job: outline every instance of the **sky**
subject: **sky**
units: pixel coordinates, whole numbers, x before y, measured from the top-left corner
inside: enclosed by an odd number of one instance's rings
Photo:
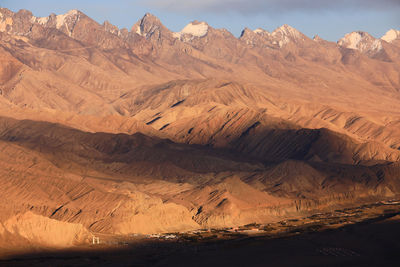
[[[173,31],[180,31],[185,25],[194,20],[205,21],[214,28],[225,28],[238,37],[245,27],[252,29],[261,28],[271,31],[284,24],[288,24],[310,37],[317,35],[329,41],[337,41],[347,33],[354,31],[366,31],[376,37],[380,37],[391,28],[400,30],[400,0],[107,0],[0,0],[0,7],[5,7],[14,11],[25,9],[32,11],[34,15],[40,17],[47,16],[52,13],[62,14],[72,9],[78,9],[101,24],[106,20],[121,28],[125,27],[129,29],[147,12],[151,13],[159,17],[163,24]]]

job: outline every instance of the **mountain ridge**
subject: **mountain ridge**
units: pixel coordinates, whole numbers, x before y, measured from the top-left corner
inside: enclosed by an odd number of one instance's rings
[[[49,24],[53,27],[60,29],[66,25],[68,31],[68,25],[66,24],[66,20],[72,17],[79,20],[79,16],[82,15],[87,17],[87,15],[80,11],[76,9],[70,10],[64,14],[57,15],[53,13],[46,17],[37,17],[33,15],[30,11],[22,9],[17,12],[14,12],[6,8],[0,8],[1,12],[0,19],[5,20],[5,16],[9,17],[13,14],[24,14],[30,16],[30,21],[33,23],[37,23],[43,25]],[[132,26],[131,31],[140,34],[136,24],[150,18],[151,21],[157,24],[166,28],[159,19],[154,15],[150,13],[146,13],[137,23]],[[388,42],[392,42],[400,37],[398,33],[399,30],[394,29],[390,29],[378,39],[384,40]],[[283,33],[288,34],[289,32],[298,34],[302,34],[301,32],[287,24],[281,26],[276,28],[271,34]],[[113,25],[108,21],[106,21],[102,24],[112,25],[113,33],[120,35],[127,29],[125,28],[119,29],[117,26]],[[5,30],[7,25],[10,25],[10,20],[1,25],[0,29],[3,31]],[[258,28],[252,32],[259,33],[261,32],[270,33],[265,30],[261,28]],[[241,33],[249,28],[245,27]],[[188,23],[185,27],[192,24],[193,23]],[[205,23],[208,25],[206,22],[200,22],[200,23]],[[170,31],[173,33],[180,33],[178,32],[174,32]],[[360,31],[354,31],[357,32],[362,32]],[[241,36],[237,37],[240,38]]]

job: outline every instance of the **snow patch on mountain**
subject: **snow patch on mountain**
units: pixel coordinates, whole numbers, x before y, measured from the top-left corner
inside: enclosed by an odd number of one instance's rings
[[[46,24],[49,20],[49,17],[41,17],[37,19],[37,22],[42,25]]]
[[[298,31],[294,28],[286,24],[276,29],[272,34],[272,36],[276,36],[280,34],[284,36],[286,36],[294,38],[301,38],[301,35],[299,31]]]
[[[390,30],[383,36],[380,38],[383,40],[390,43],[397,39],[400,39],[400,31],[398,30],[390,29],[392,30]]]
[[[44,25],[49,21],[49,17],[38,17],[32,16],[31,21],[31,23],[37,23],[43,25]]]
[[[348,34],[343,38],[339,41],[339,45],[344,46],[351,49],[358,49],[358,47],[362,39],[362,34],[359,32],[355,32]]]
[[[253,46],[265,47],[274,48],[281,48],[291,42],[295,43],[300,41],[300,42],[305,40],[305,36],[297,30],[290,26],[286,24],[276,29],[271,33],[261,28],[252,31],[247,28],[243,30],[240,38],[247,44]]]
[[[140,25],[139,24],[136,28],[136,33],[141,36],[143,36],[142,33]]]
[[[280,47],[282,47],[291,42],[291,41],[304,40],[304,38],[300,32],[294,28],[286,24],[276,29],[271,33],[271,37],[273,40],[273,44],[277,45]]]
[[[354,32],[344,35],[346,36],[338,41],[338,45],[347,48],[357,50],[361,52],[379,52],[383,47],[380,39],[376,39],[367,33],[359,31],[355,32]]]
[[[371,47],[371,50],[375,51],[379,51],[383,48],[382,45],[381,41],[377,39],[377,40],[374,41]]]
[[[195,37],[201,38],[207,35],[209,27],[207,23],[203,22],[198,23],[192,22],[187,25],[179,32],[172,33],[174,37],[179,39],[183,36],[185,35],[189,35],[193,38],[189,38],[192,39]]]
[[[14,23],[12,18],[10,17],[3,17],[3,15],[0,19],[0,32],[5,32],[7,30],[7,26],[12,26],[13,24]]]
[[[79,11],[77,10],[71,10],[65,14],[59,15],[56,16],[56,28],[59,29],[64,25],[66,24],[66,19],[72,16],[77,15]]]

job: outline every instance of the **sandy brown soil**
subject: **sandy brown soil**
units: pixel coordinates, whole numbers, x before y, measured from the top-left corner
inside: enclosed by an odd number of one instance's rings
[[[30,248],[73,247],[88,243],[94,235],[112,236],[192,231],[196,229],[237,227],[249,224],[275,223],[341,208],[352,207],[396,198],[400,193],[400,55],[399,40],[388,42],[360,32],[360,46],[351,50],[347,36],[336,44],[319,38],[311,39],[287,25],[277,28],[272,35],[245,29],[239,39],[223,29],[216,29],[208,25],[207,35],[200,37],[174,34],[153,15],[147,14],[135,24],[130,31],[118,28],[107,22],[100,24],[78,11],[72,11],[61,17],[54,15],[40,19],[25,9],[15,13],[0,7],[0,196],[0,251]]]

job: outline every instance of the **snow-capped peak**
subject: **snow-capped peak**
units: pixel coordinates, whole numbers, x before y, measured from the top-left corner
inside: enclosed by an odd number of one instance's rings
[[[206,36],[208,32],[209,27],[207,23],[203,22],[193,21],[187,25],[179,32],[175,32],[174,31],[173,36],[178,39],[185,39],[182,41],[189,41],[194,39],[195,37],[200,38]]]
[[[280,47],[282,47],[292,41],[304,40],[304,38],[300,32],[296,29],[286,24],[274,30],[271,34],[271,36],[273,40],[273,44],[277,45]]]
[[[56,28],[59,29],[66,23],[67,18],[71,17],[78,14],[80,12],[77,10],[71,10],[66,13],[67,14],[57,15],[56,18]]]
[[[206,35],[209,27],[207,23],[203,22],[199,22],[201,23],[190,23],[182,29],[181,33],[184,34],[189,34],[198,37],[202,37]]]
[[[185,35],[189,35],[193,38],[189,38],[192,39],[195,37],[201,38],[202,37],[206,35],[207,35],[209,28],[208,24],[205,22],[200,22],[194,21],[185,26],[180,32],[177,32],[173,33],[173,35],[174,37],[179,39],[183,36]]]
[[[398,30],[397,30],[392,29],[388,31],[381,39],[385,41],[390,43],[391,42],[392,42],[397,39],[400,39],[400,31]]]
[[[346,34],[344,38],[340,39],[338,43],[339,45],[344,46],[351,49],[357,49],[357,47],[363,38],[364,33],[362,32],[351,32],[353,33]]]
[[[61,29],[64,25],[66,25],[68,32],[69,35],[71,35],[71,32],[69,31],[67,23],[69,18],[71,18],[76,16],[80,13],[79,12],[78,10],[71,10],[67,12],[68,13],[57,15],[55,17],[55,26],[57,29]],[[33,23],[37,23],[43,25],[47,24],[50,20],[50,17],[55,15],[52,15],[48,17],[38,17],[32,16],[31,21]]]
[[[361,52],[377,52],[381,50],[382,49],[382,45],[381,40],[377,39],[376,39],[367,33],[366,32],[356,31],[358,32],[354,32],[344,35],[346,36],[338,41],[338,45],[351,49],[359,50]]]
[[[286,24],[276,29],[272,32],[269,32],[261,28],[256,28],[258,29],[252,31],[247,28],[245,28],[242,32],[240,39],[245,42],[249,45],[254,46],[274,48],[281,48],[285,46],[291,42],[296,43],[300,43],[305,40],[306,37],[300,32],[294,28]]]
[[[132,28],[132,31],[137,33],[137,34],[146,38],[149,38],[153,36],[159,36],[160,33],[165,30],[164,27],[159,19],[155,16],[149,13],[146,13],[143,17],[143,18],[138,21]]]
[[[273,36],[280,35],[289,36],[293,38],[299,38],[301,37],[301,33],[297,30],[294,28],[286,24],[276,29],[272,33]]]

